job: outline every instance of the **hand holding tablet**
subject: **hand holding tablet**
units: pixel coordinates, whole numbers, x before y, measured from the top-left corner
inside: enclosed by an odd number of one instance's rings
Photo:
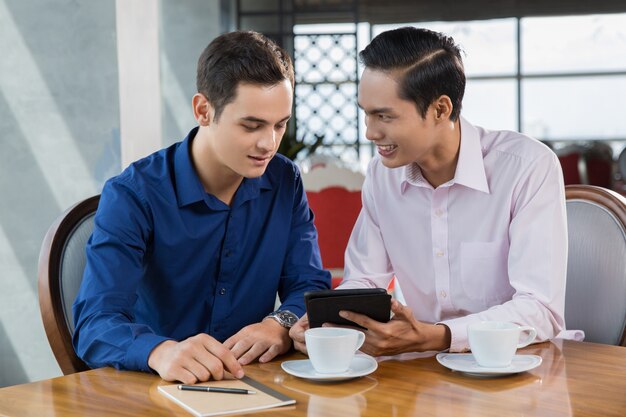
[[[363,327],[355,323],[339,316],[339,311],[343,310],[350,311],[368,316],[374,320],[385,323],[389,321],[391,313],[391,297],[384,288],[364,288],[362,289],[349,289],[327,290],[307,292],[304,295],[309,323],[310,328],[320,327],[325,323],[330,323],[361,328]]]

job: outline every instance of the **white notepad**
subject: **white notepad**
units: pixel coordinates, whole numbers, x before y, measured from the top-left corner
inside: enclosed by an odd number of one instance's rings
[[[256,391],[256,394],[236,394],[207,392],[183,391],[178,389],[179,384],[158,386],[158,391],[193,414],[200,417],[222,415],[247,412],[295,404],[296,400],[278,392],[259,382],[248,377],[245,377],[239,380],[235,379],[218,381],[211,381],[195,385],[246,389]]]

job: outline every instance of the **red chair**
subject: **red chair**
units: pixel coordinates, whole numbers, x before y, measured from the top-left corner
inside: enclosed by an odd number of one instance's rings
[[[302,176],[309,204],[315,215],[315,223],[318,233],[318,238],[323,265],[332,275],[332,287],[334,288],[343,280],[344,255],[351,232],[361,209],[361,189],[364,179],[363,174],[331,164],[326,164],[316,167]]]
[[[588,146],[583,155],[585,162],[587,173],[587,184],[598,186],[612,190],[614,177],[614,168],[613,151],[610,145],[604,142],[597,141]]]
[[[584,147],[573,145],[559,149],[555,151],[558,157],[563,173],[565,185],[579,184],[586,183],[586,168],[583,157]]]

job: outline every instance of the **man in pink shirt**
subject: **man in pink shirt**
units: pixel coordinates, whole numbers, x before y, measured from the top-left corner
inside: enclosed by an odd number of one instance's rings
[[[563,178],[558,159],[550,149],[534,139],[513,131],[491,131],[474,126],[459,115],[466,82],[460,50],[451,37],[428,30],[408,27],[381,33],[359,55],[365,66],[359,88],[359,104],[365,113],[366,137],[376,145],[379,154],[370,164],[362,191],[363,207],[352,233],[345,255],[345,278],[339,288],[386,287],[395,275],[408,305],[392,302],[393,319],[387,323],[381,323],[351,312],[341,312],[345,317],[367,328],[366,341],[361,350],[372,355],[392,355],[407,352],[438,350],[465,351],[469,349],[467,325],[475,321],[500,320],[536,327],[538,342],[553,338],[566,326],[563,319],[567,254],[567,230]],[[290,331],[296,348],[305,352],[304,331],[308,326],[305,316]]]

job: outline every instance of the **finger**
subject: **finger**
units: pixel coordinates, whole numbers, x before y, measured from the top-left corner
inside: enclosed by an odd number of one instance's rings
[[[245,340],[239,340],[235,345],[230,348],[230,350],[233,354],[235,358],[240,359],[250,348],[252,344],[253,343],[251,343],[244,339]]]
[[[391,308],[393,315],[392,319],[399,320],[397,319],[405,320],[409,320],[413,319],[413,315],[412,310],[408,307],[403,305],[395,300],[393,300],[392,303]]]
[[[179,381],[185,384],[194,384],[197,380],[194,374],[189,371],[180,364],[173,364],[166,369],[159,372],[158,371],[159,375],[163,380],[171,382],[175,381]]]
[[[232,374],[237,378],[241,378],[245,375],[243,369],[235,357],[232,352],[223,345],[216,340],[212,338],[205,341],[205,349],[220,360],[225,368]]]
[[[212,371],[206,366],[211,360],[205,360],[205,363],[201,362],[195,358],[190,358],[184,363],[183,367],[186,371],[194,376],[194,381],[190,382],[193,383],[207,381],[214,375]]]
[[[176,380],[182,382],[183,384],[187,384],[191,385],[194,384],[199,381],[194,373],[185,368],[180,367],[177,373],[176,371],[177,376],[173,379],[166,379],[169,380]]]
[[[335,328],[343,328],[350,329],[363,330],[363,329],[355,325],[345,325],[327,322],[322,324],[322,327]]]
[[[239,341],[241,337],[240,332],[237,333],[227,339],[223,344],[227,349],[232,350],[233,346]]]
[[[250,347],[250,349],[241,356],[238,360],[241,365],[246,365],[252,362],[265,352],[270,346],[265,342],[259,341]]]
[[[209,351],[207,346],[202,343],[198,343],[190,352],[189,359],[185,361],[183,365],[186,369],[194,374],[199,380],[206,381],[212,377],[217,380],[222,379],[224,374],[224,366],[220,357],[217,353]],[[220,343],[213,339],[214,343],[218,344]],[[224,350],[228,352],[225,348]]]
[[[368,317],[368,316],[352,312],[351,311],[341,310],[339,313],[340,316],[357,324],[368,329],[375,327],[380,324],[380,323]]]
[[[308,321],[303,322],[302,319],[299,321],[290,329],[289,333],[290,339],[291,337],[294,341],[303,342],[304,342],[305,337],[304,336],[304,332],[309,328]]]
[[[399,314],[401,314],[403,311],[403,305],[399,302],[396,300],[392,300],[391,303],[391,311],[394,315]]]
[[[271,345],[259,358],[259,362],[261,363],[265,363],[270,361],[280,354],[280,350],[278,346],[279,345]]]
[[[294,348],[299,351],[307,355],[308,355],[308,351],[307,350],[306,345],[304,342],[296,341],[294,339]]]
[[[208,370],[211,376],[215,380],[221,380],[224,378],[225,372],[224,368],[224,364],[220,358],[215,356],[211,356],[210,358],[205,360],[203,364]]]
[[[230,372],[226,371],[225,370],[223,380],[234,380],[236,379]]]

